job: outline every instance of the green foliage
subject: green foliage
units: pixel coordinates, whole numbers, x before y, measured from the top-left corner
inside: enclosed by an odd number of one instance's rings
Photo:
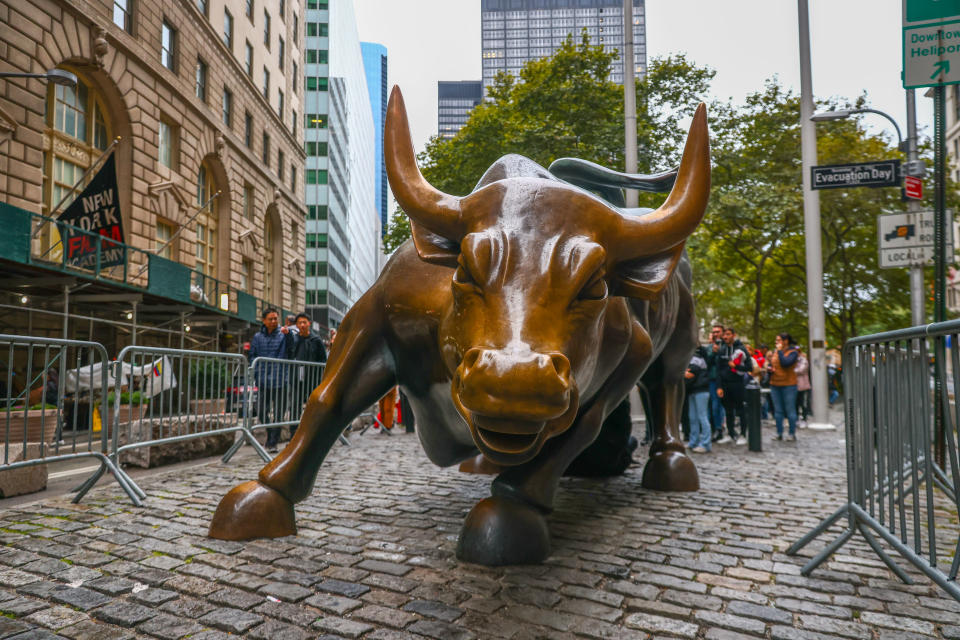
[[[226,363],[208,359],[191,360],[189,368],[189,387],[191,397],[204,399],[217,398],[223,397],[224,389],[231,381],[232,377]]]
[[[123,390],[120,394],[120,405],[132,405],[149,404],[150,398],[142,395],[140,391],[135,391],[131,393]],[[112,406],[115,401],[115,393],[111,391],[108,395],[108,405]]]

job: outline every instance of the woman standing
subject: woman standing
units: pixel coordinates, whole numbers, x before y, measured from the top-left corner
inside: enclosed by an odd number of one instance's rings
[[[797,407],[798,419],[797,423],[799,428],[806,428],[808,418],[811,413],[810,402],[811,386],[809,374],[809,363],[804,353],[800,351],[795,367],[797,382]]]
[[[789,427],[787,439],[791,441],[796,441],[796,426],[797,376],[794,370],[799,354],[799,349],[794,343],[789,333],[780,333],[775,340],[775,349],[767,354],[768,370],[771,374],[770,379],[771,394],[774,405],[774,414],[777,433],[774,439],[783,440],[783,419],[786,414]]]

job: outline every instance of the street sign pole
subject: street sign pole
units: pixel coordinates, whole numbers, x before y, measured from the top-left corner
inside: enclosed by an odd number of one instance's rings
[[[812,189],[812,168],[817,162],[817,152],[815,123],[810,119],[814,112],[810,55],[808,0],[798,0],[801,95],[801,142],[806,273],[810,351],[809,363],[811,387],[815,392],[811,394],[812,421],[807,425],[811,428],[830,429],[835,427],[829,420],[827,397],[825,391],[828,387],[825,352],[825,321],[821,229],[819,192]]]
[[[944,85],[939,85],[934,89],[935,165],[935,230],[935,322],[946,321],[945,287],[946,283],[945,184],[946,171],[945,108],[946,91]],[[937,346],[935,356],[935,434],[935,460],[942,469],[945,465],[945,424],[941,399],[945,390],[943,386],[943,375],[945,371],[945,352],[943,341],[936,341]]]
[[[923,287],[923,266],[919,264],[911,265],[909,274],[910,282],[911,319],[914,326],[925,324],[925,305]],[[907,166],[913,166],[918,158],[916,108],[915,90],[907,88],[906,94],[907,128]],[[916,216],[921,208],[921,202],[911,199],[908,204],[908,211]]]

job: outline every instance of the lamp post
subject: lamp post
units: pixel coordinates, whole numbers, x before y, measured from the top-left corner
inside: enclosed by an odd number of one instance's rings
[[[54,68],[42,73],[8,72],[0,72],[0,78],[30,78],[45,79],[54,84],[68,86],[76,86],[77,82],[77,76],[69,71]]]
[[[908,139],[904,140],[900,129],[895,119],[885,112],[871,108],[838,109],[814,114],[809,120],[817,122],[841,120],[860,113],[872,113],[885,117],[893,126],[898,136],[898,149],[907,153],[907,162],[903,170],[906,175],[921,177],[925,176],[925,164],[917,158],[917,144],[914,90],[907,90]],[[923,264],[914,264],[909,267],[911,320],[914,326],[925,325],[925,312],[923,286]],[[921,208],[920,201],[910,199],[908,206],[908,212],[917,216]]]

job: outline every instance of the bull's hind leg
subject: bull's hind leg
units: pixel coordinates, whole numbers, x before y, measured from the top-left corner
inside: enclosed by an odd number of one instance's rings
[[[588,406],[582,407],[573,425],[564,433],[547,441],[540,453],[528,463],[504,469],[492,484],[492,496],[479,502],[467,516],[457,545],[457,557],[465,561],[489,566],[538,563],[546,559],[550,552],[550,537],[545,516],[550,513],[559,480],[568,467],[597,437],[605,419],[627,395],[635,382],[637,373],[649,362],[651,348],[648,334],[636,324],[631,345],[621,362]]]
[[[650,457],[645,466],[642,478],[642,487],[649,489],[668,491],[695,491],[699,489],[699,479],[695,465],[685,452],[685,447],[680,434],[681,413],[684,400],[684,373],[697,343],[695,322],[692,299],[686,294],[682,299],[677,328],[657,360],[643,376],[643,380],[649,391],[651,415],[645,417],[653,422],[653,439],[650,449]]]
[[[209,533],[211,537],[232,540],[291,535],[296,533],[293,504],[306,498],[310,493],[321,463],[348,423],[396,384],[393,359],[387,348],[381,324],[382,311],[375,303],[375,288],[363,296],[345,318],[332,349],[323,381],[311,394],[294,437],[282,452],[262,469],[257,480],[238,485],[221,500],[211,522]]]

